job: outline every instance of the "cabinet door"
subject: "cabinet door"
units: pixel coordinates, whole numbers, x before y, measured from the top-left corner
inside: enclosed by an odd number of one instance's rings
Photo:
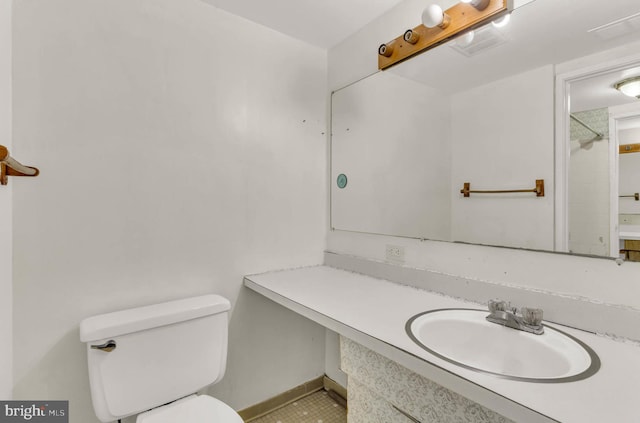
[[[513,423],[511,420],[469,399],[401,366],[397,363],[346,338],[341,337],[341,368],[348,375],[349,423],[409,423],[417,421],[421,422],[454,423],[460,422],[471,423]],[[366,387],[367,391],[351,403],[351,396],[358,396],[362,391],[361,387]],[[357,407],[352,417],[351,407]],[[354,386],[356,393],[351,392]]]
[[[348,385],[348,423],[421,423],[419,420],[390,403],[373,391],[367,388],[364,384],[360,383],[357,379],[349,378]]]

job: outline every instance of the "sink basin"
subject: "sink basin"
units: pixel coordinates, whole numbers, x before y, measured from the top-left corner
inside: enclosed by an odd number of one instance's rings
[[[410,338],[429,353],[449,362],[468,369],[514,380],[542,383],[556,383],[580,380],[592,376],[600,369],[600,361],[596,353],[580,340],[555,328],[544,324],[545,332],[541,335],[535,335],[489,322],[484,318],[490,313],[485,310],[463,309],[441,309],[417,314],[406,323],[406,331]]]

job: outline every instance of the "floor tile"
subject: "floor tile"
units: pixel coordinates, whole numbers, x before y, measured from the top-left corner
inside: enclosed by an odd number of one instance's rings
[[[347,414],[345,409],[330,398],[326,391],[319,391],[281,408],[276,410],[269,414],[251,421],[251,423],[347,423]]]

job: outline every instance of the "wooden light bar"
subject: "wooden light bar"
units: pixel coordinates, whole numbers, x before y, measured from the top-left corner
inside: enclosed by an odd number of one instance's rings
[[[445,19],[449,22],[443,27],[439,26],[428,28],[421,24],[412,29],[408,30],[404,34],[389,42],[380,46],[378,53],[378,68],[382,70],[390,67],[415,55],[437,46],[465,32],[481,26],[510,12],[511,8],[509,0],[489,0],[487,5],[480,10],[471,4],[458,3],[445,11]]]

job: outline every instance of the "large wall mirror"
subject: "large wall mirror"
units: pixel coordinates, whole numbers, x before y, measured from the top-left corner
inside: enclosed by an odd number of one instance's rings
[[[535,0],[513,10],[509,26],[485,25],[470,36],[460,37],[332,93],[331,191],[331,225],[333,229],[377,234],[613,257],[626,247],[620,233],[640,229],[638,209],[627,207],[635,199],[622,196],[640,191],[636,182],[633,154],[614,155],[611,143],[640,145],[640,138],[631,143],[635,129],[631,111],[619,112],[619,120],[610,118],[616,107],[632,107],[639,100],[624,95],[612,87],[617,81],[640,74],[640,63],[567,83],[567,137],[557,137],[556,112],[556,65],[625,46],[635,46],[636,55],[640,53],[640,4],[635,0],[612,0],[605,3],[594,0]],[[536,180],[544,180],[544,197],[532,192],[473,194],[466,198],[460,191],[467,182],[473,190],[505,191],[536,188]],[[558,159],[556,141],[566,147],[567,177],[557,178],[556,163]],[[565,207],[566,225],[558,225],[557,207]],[[555,189],[559,179],[566,179],[567,188]],[[617,127],[615,137],[610,136],[611,124]],[[601,227],[594,231],[593,215]],[[589,194],[583,192],[593,179]],[[564,196],[558,202],[556,192]]]

